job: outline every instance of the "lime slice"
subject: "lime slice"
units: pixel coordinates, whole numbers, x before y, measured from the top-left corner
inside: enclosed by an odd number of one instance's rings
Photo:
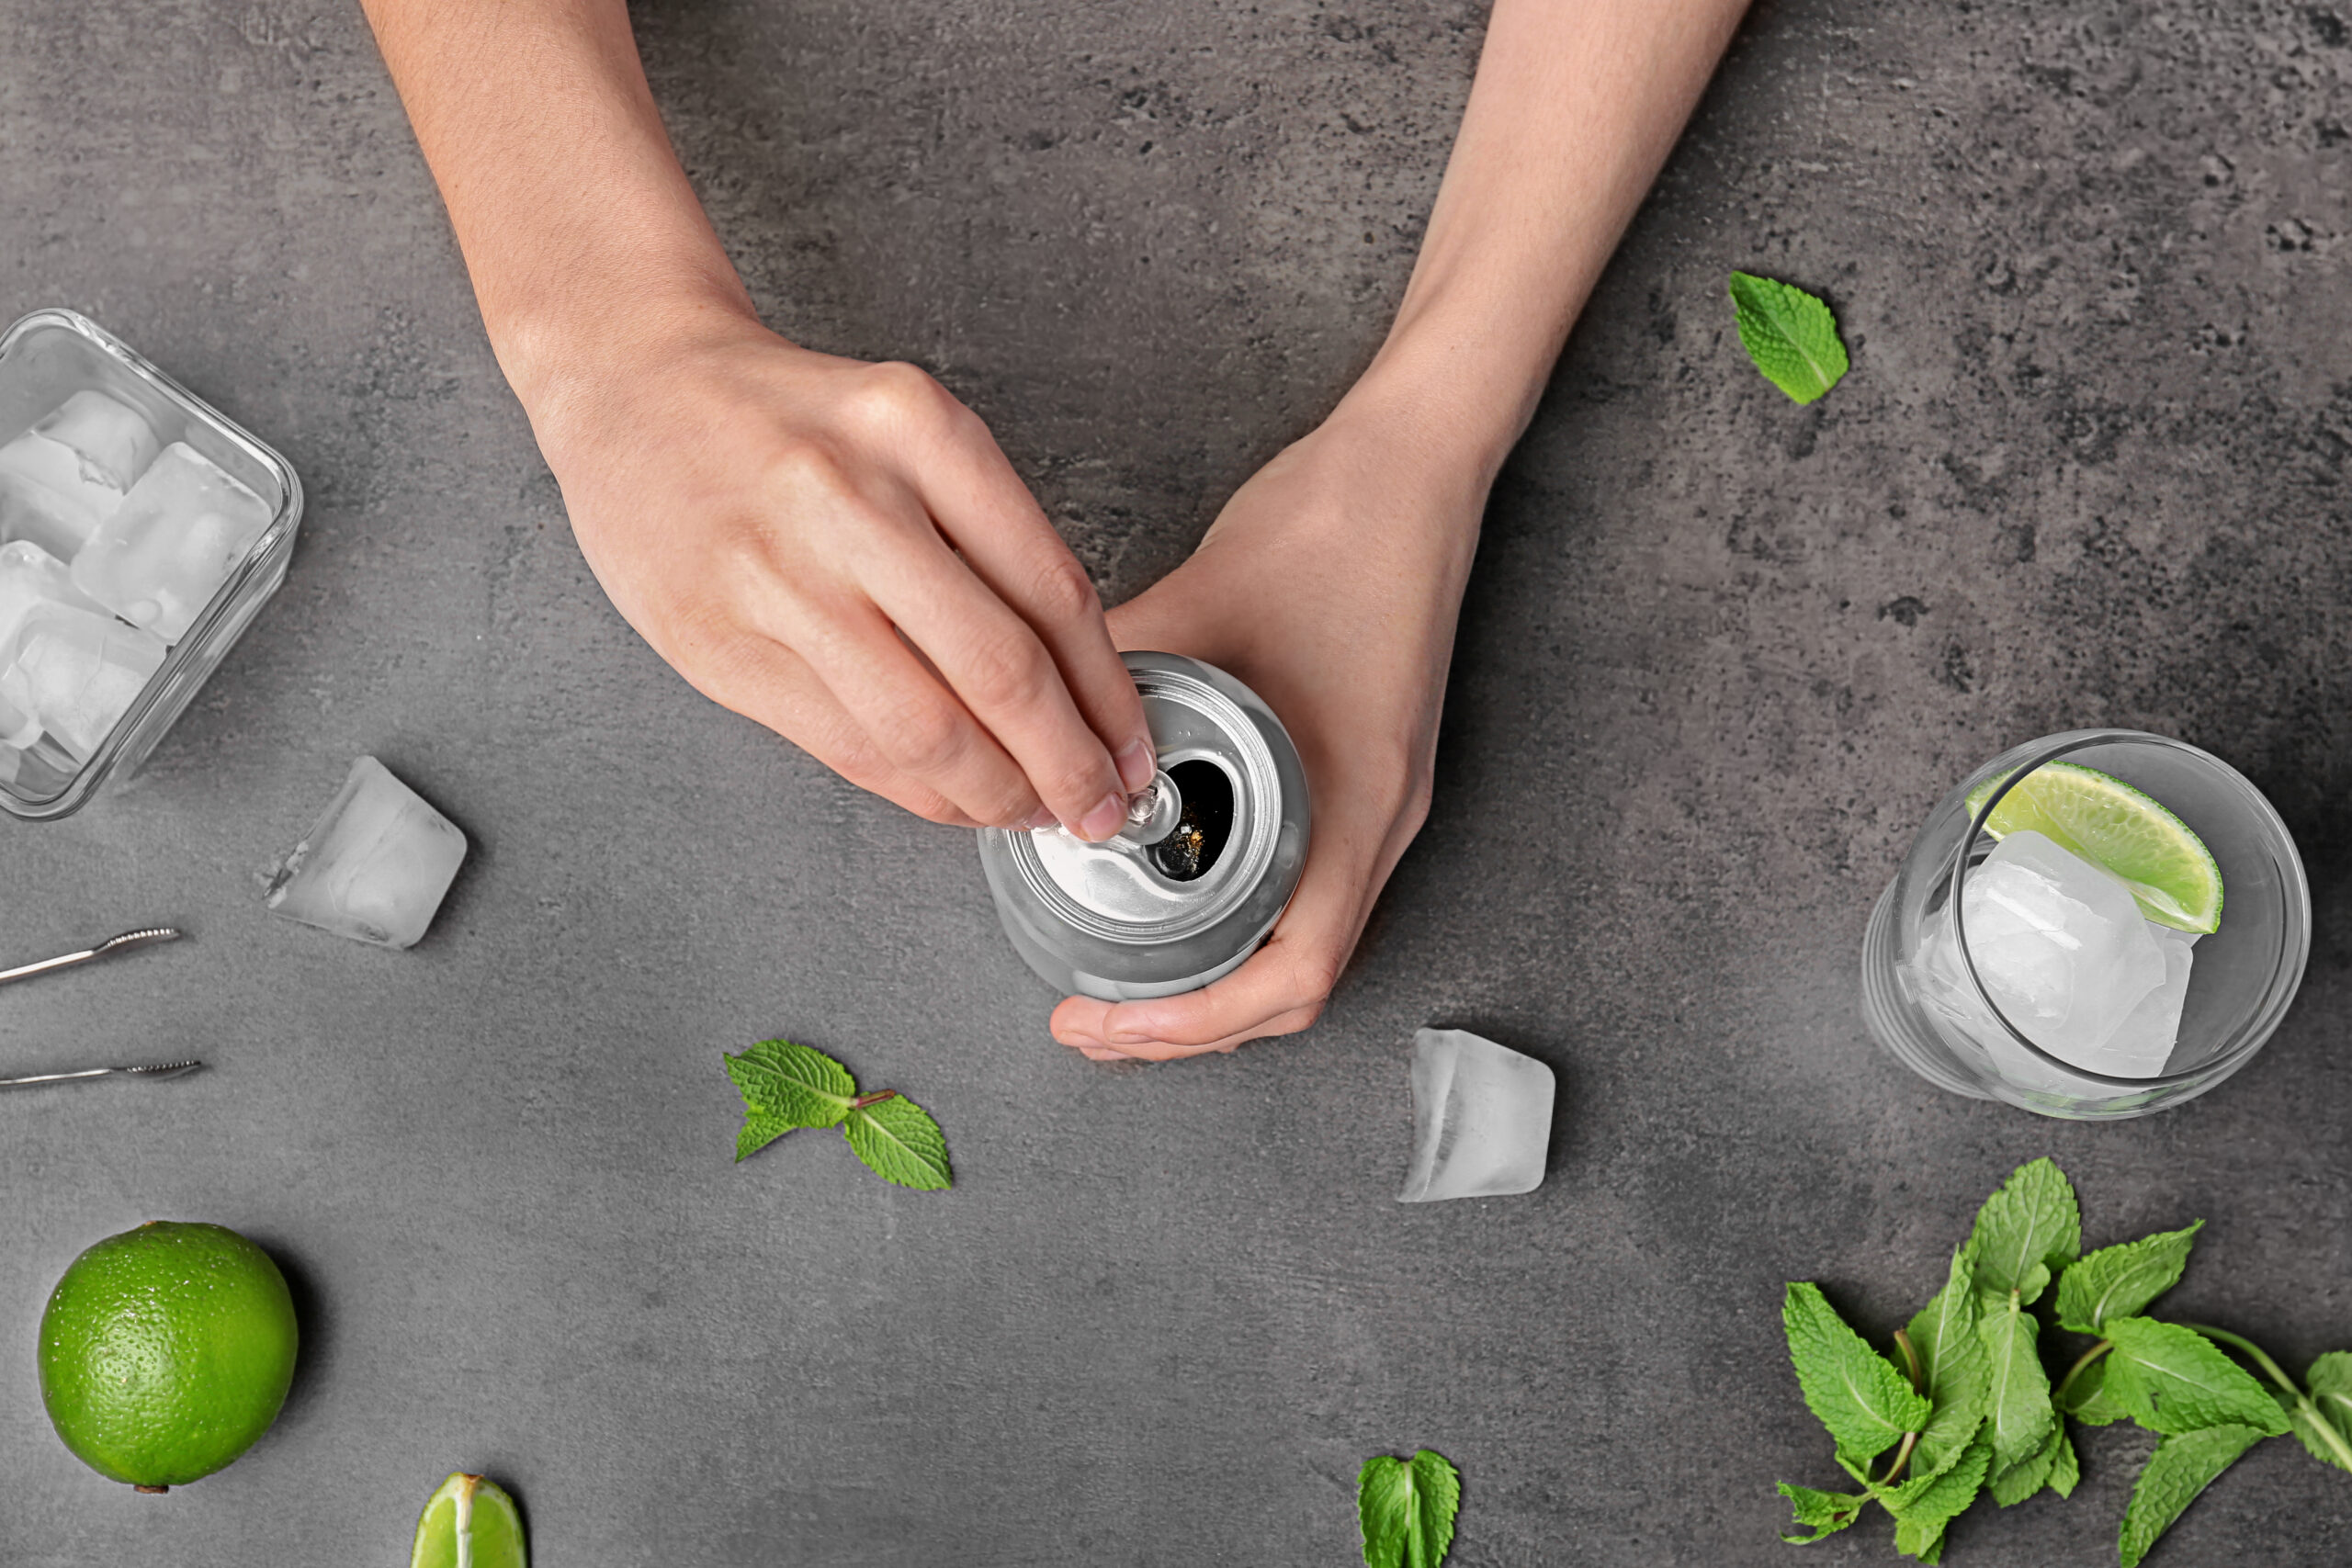
[[[413,1551],[412,1568],[528,1568],[522,1521],[513,1498],[503,1488],[481,1476],[460,1472],[452,1474],[430,1498],[419,1521]]]
[[[2062,761],[2041,764],[2009,791],[1984,826],[1996,840],[2022,829],[2040,832],[2067,851],[2098,864],[2128,885],[2148,919],[2181,931],[2208,933],[2218,930],[2223,900],[2222,882],[2216,861],[2199,837],[2163,805],[2132,786],[2106,773]],[[1967,797],[1972,819],[2007,775],[1983,784]]]

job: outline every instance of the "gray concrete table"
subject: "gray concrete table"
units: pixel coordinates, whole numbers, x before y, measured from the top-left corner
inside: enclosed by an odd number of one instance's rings
[[[1353,1561],[1352,1475],[1365,1455],[1432,1445],[1463,1467],[1462,1565],[1783,1563],[1775,1481],[1837,1479],[1780,1349],[1781,1282],[1817,1278],[1877,1333],[1928,1294],[1974,1202],[2017,1161],[2052,1153],[2079,1182],[2094,1242],[2209,1219],[2175,1313],[2243,1326],[2293,1363],[2352,1342],[2346,926],[2352,546],[2348,21],[2302,4],[1783,3],[1758,14],[1599,294],[1496,501],[1464,618],[1430,824],[1400,869],[1328,1018],[1305,1038],[1168,1069],[1101,1069],[1046,1038],[1046,996],[1000,940],[967,835],[911,821],[687,690],[606,607],[483,342],[443,215],[355,6],[0,4],[0,311],[78,305],[288,451],[312,495],[289,583],[137,782],[73,821],[0,832],[0,953],[24,958],[151,919],[185,923],[195,941],[0,997],[6,1066],[200,1052],[204,1076],[0,1100],[0,1562],[49,1564],[397,1564],[422,1499],[452,1467],[487,1469],[519,1490],[546,1564],[1330,1564]],[[978,408],[1114,598],[1179,561],[1234,484],[1319,415],[1371,352],[1402,285],[1473,66],[1483,12],[1471,3],[708,3],[644,13],[655,84],[687,162],[771,321],[810,344],[926,364]],[[1866,1043],[1852,1005],[1862,919],[1928,804],[1977,759],[2031,734],[2110,720],[2181,735],[2233,759],[2278,801],[2312,863],[2319,937],[2301,1002],[2263,1057],[2212,1096],[2147,1122],[2078,1127],[1935,1093]],[[268,1244],[298,1282],[308,1340],[295,1393],[275,1432],[231,1471],[157,1500],[99,1481],[51,1438],[34,1391],[33,1325],[54,1276],[89,1241],[153,1216],[219,1220]],[[265,917],[256,885],[363,750],[381,754],[471,832],[476,852],[433,935],[411,953],[373,952]],[[1412,1028],[1474,1026],[1554,1065],[1564,1090],[1548,1182],[1528,1198],[1400,1208]],[[954,1146],[952,1193],[890,1190],[815,1134],[731,1166],[735,1100],[718,1054],[787,1032],[934,1109]],[[2162,1563],[2334,1562],[2352,1552],[2352,1483],[2281,1441],[2256,1450],[2176,1528]],[[2085,1438],[2083,1490],[1956,1526],[1952,1564],[2104,1563],[2145,1438],[2112,1427]],[[1800,411],[1747,368],[1722,291],[1735,265],[1824,289],[1846,322],[1855,370],[1826,402]],[[1893,1560],[1883,1528],[1841,1537],[1804,1562]]]

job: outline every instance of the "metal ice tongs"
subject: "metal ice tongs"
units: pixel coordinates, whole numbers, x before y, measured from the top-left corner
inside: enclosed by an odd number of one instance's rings
[[[182,933],[174,928],[145,928],[116,936],[91,948],[6,971],[0,971],[1,985],[77,965],[136,947],[177,939]],[[0,1079],[0,1089],[92,1079],[119,1075],[155,1079],[175,1077],[203,1066],[199,1060],[188,1060],[136,1066],[107,1066]]]

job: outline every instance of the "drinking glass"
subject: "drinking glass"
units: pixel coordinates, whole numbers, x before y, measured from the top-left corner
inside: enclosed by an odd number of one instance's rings
[[[2045,1115],[2075,1120],[2112,1120],[2148,1114],[2204,1093],[2244,1066],[2275,1032],[2301,984],[2310,947],[2310,896],[2301,863],[2284,823],[2265,797],[2234,768],[2199,748],[2161,736],[2119,728],[2071,731],[2029,742],[1987,761],[1958,784],[1933,810],[1872,913],[1862,947],[1861,1010],[1869,1031],[1888,1054],[1928,1081],[1957,1094],[1999,1100]],[[2164,806],[2199,837],[2221,868],[2223,899],[2220,929],[2198,941],[2176,1043],[2160,1074],[2144,1077],[2110,1077],[2046,1053],[2017,1028],[1985,990],[1969,948],[1962,894],[1967,881],[1996,844],[1984,825],[2006,795],[2034,771],[2059,759],[2121,779]],[[1960,962],[1945,959],[1940,997],[1923,973],[1922,945],[1949,919]],[[1973,792],[2000,780],[1974,813],[1968,805]]]

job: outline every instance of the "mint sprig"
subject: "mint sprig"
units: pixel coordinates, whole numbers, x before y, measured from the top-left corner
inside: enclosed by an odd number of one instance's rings
[[[740,1055],[725,1056],[727,1071],[744,1101],[744,1120],[737,1138],[738,1163],[789,1131],[839,1127],[862,1162],[890,1183],[922,1190],[944,1190],[953,1184],[944,1136],[929,1112],[894,1089],[862,1095],[849,1069],[825,1054],[788,1040],[756,1043]]]
[[[1358,1499],[1363,1560],[1368,1568],[1440,1568],[1450,1548],[1461,1493],[1458,1471],[1433,1450],[1419,1450],[1407,1461],[1382,1454],[1367,1460],[1359,1472]]]
[[[1738,334],[1753,363],[1770,381],[1799,404],[1811,404],[1831,389],[1849,369],[1849,358],[1829,308],[1819,298],[1786,283],[1737,271],[1730,274],[1729,288]]]
[[[2144,1309],[2180,1278],[2201,1223],[2082,1255],[2079,1209],[2070,1181],[2046,1158],[2021,1167],[1981,1208],[1968,1240],[1952,1257],[1944,1288],[1892,1337],[1901,1369],[1846,1324],[1812,1284],[1790,1285],[1783,1316],[1800,1390],[1836,1443],[1836,1463],[1862,1488],[1858,1495],[1781,1483],[1803,1544],[1852,1526],[1873,1502],[1893,1517],[1896,1550],[1928,1563],[1939,1561],[1947,1526],[1985,1491],[2004,1508],[2047,1491],[2071,1496],[2080,1476],[2067,1416],[2090,1427],[2128,1419],[2162,1438],[2142,1473],[2118,1534],[2120,1563],[2134,1568],[2174,1519],[2253,1442],[2291,1432],[2321,1463],[2352,1472],[2352,1351],[2318,1357],[2300,1385],[2255,1344],[2227,1330],[2151,1319]],[[2095,1337],[2053,1385],[2042,1359],[2053,1333]]]

